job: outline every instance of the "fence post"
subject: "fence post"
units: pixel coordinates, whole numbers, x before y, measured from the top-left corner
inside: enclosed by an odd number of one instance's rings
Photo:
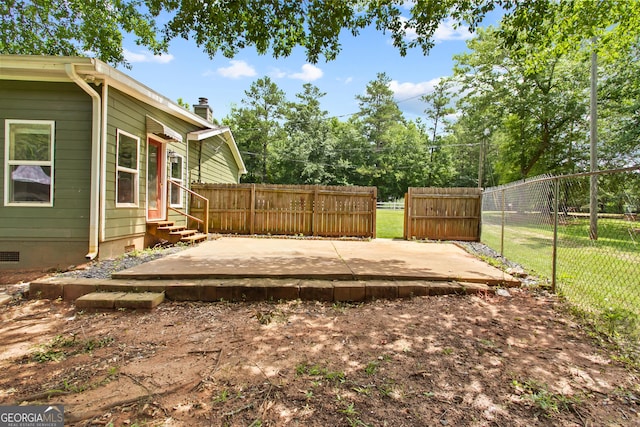
[[[474,241],[480,242],[481,240],[482,228],[482,211],[484,196],[482,188],[479,192],[478,199],[478,208],[476,212],[477,217],[478,219],[478,223],[476,233],[476,238]]]
[[[506,207],[505,200],[505,191],[504,187],[501,191],[502,195],[502,199],[501,226],[501,239],[500,254],[503,258],[504,256],[504,240],[505,218],[505,211]]]
[[[255,234],[255,216],[256,194],[256,185],[255,183],[251,185],[250,206],[250,216],[249,221],[250,233],[251,235]]]
[[[319,204],[318,197],[319,199],[319,189],[318,185],[315,185],[314,190],[313,198],[312,202],[313,210],[311,222],[311,228],[312,234],[313,236],[317,236],[317,212]]]
[[[412,200],[413,194],[412,189],[410,186],[408,189],[406,201],[405,217],[406,219],[406,227],[405,234],[406,232],[405,240],[411,240],[412,230],[411,231],[412,225]]]
[[[554,223],[553,236],[552,259],[552,278],[551,289],[554,294],[556,292],[557,260],[558,227],[558,223],[559,199],[559,178],[555,176],[554,181]]]
[[[203,228],[205,234],[209,234],[209,216],[210,202],[208,198],[205,199],[205,204],[204,208],[205,208],[204,220],[204,224]]]
[[[404,212],[403,219],[404,217],[403,231],[403,235],[405,240],[407,240],[407,233],[408,227],[407,223],[408,209],[408,193],[409,192],[405,193],[404,204]]]
[[[376,228],[377,206],[377,187],[374,187],[372,194],[372,199],[371,203],[372,209],[372,238],[375,239],[376,237]]]

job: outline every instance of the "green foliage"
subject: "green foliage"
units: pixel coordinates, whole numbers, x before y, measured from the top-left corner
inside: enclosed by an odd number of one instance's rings
[[[246,93],[242,108],[233,107],[230,116],[223,121],[234,129],[235,138],[245,159],[249,172],[242,180],[246,182],[263,182],[287,184],[357,185],[377,186],[379,200],[403,197],[408,186],[446,185],[449,158],[442,149],[433,149],[427,157],[428,138],[427,129],[420,123],[406,122],[393,98],[393,93],[388,86],[390,79],[382,72],[367,88],[367,94],[359,97],[362,109],[355,117],[346,122],[327,118],[327,112],[320,109],[321,98],[325,95],[316,86],[305,84],[301,93],[296,94],[298,102],[285,101],[283,92],[267,77],[258,79]]]
[[[97,349],[109,346],[114,342],[113,338],[108,336],[103,338],[98,339],[76,340],[76,336],[72,335],[67,337],[58,334],[51,342],[44,345],[39,349],[35,351],[31,354],[31,360],[40,363],[44,363],[52,361],[60,361],[70,356],[78,354],[89,353]]]
[[[523,394],[524,398],[531,402],[534,406],[541,410],[548,417],[552,417],[556,414],[567,411],[573,411],[575,406],[578,406],[581,402],[580,396],[569,396],[559,393],[554,393],[549,390],[546,384],[541,384],[534,380],[529,379],[522,383],[514,379],[512,383],[515,389]]]
[[[236,142],[243,155],[248,172],[243,178],[245,182],[271,183],[273,155],[274,146],[278,144],[284,137],[283,131],[280,121],[284,116],[286,106],[284,92],[268,76],[255,81],[245,93],[246,97],[242,101],[245,107],[232,107],[230,116],[223,120],[224,124],[228,125],[233,128]]]
[[[320,109],[320,100],[325,94],[311,84],[307,83],[303,85],[304,91],[296,95],[299,101],[289,103],[284,126],[287,137],[282,139],[274,148],[274,182],[287,184],[295,182],[301,184],[333,184],[340,183],[337,176],[340,168],[340,163],[336,162],[335,141],[331,134],[330,124],[327,120],[327,112]]]
[[[229,397],[229,393],[227,389],[224,389],[214,398],[213,402],[216,403],[223,403],[227,401]]]
[[[83,56],[90,51],[103,61],[116,65],[121,64],[127,65],[122,49],[123,31],[135,35],[137,43],[146,46],[155,53],[166,52],[167,42],[160,40],[159,31],[151,14],[144,11],[139,0],[106,0],[98,2],[87,2],[83,0],[8,0],[0,3],[0,52],[6,54],[34,54]]]
[[[297,376],[307,375],[313,377],[321,377],[329,381],[337,383],[344,383],[346,379],[346,374],[342,371],[332,371],[318,364],[308,365],[307,362],[302,362],[296,366],[295,371]]]
[[[612,337],[622,333],[622,334],[631,336],[638,334],[639,326],[640,316],[632,311],[619,307],[611,307],[602,311],[602,320],[606,328],[608,335]]]
[[[378,367],[378,363],[373,361],[368,363],[364,370],[366,374],[370,376],[374,375],[377,371]]]
[[[518,52],[502,47],[497,29],[479,30],[479,37],[469,42],[470,52],[456,56],[456,77],[468,92],[458,101],[462,114],[455,130],[461,137],[468,136],[478,144],[476,150],[483,149],[489,165],[494,164],[493,175],[488,174],[489,184],[493,185],[550,172],[555,173],[573,172],[575,168],[584,158],[581,150],[575,148],[585,144],[586,122],[584,118],[588,104],[588,97],[584,97],[584,89],[588,87],[588,68],[580,61],[571,57],[551,58],[539,63],[535,73],[530,72],[526,66],[526,58],[536,50],[536,45],[522,44]],[[459,142],[472,142],[467,139]]]

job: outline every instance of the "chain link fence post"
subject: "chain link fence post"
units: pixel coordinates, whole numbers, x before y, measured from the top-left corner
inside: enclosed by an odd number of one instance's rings
[[[560,194],[559,187],[560,179],[556,177],[553,180],[554,187],[553,192],[554,205],[553,224],[553,233],[552,266],[551,289],[553,293],[556,293],[557,264],[558,234],[559,204]]]

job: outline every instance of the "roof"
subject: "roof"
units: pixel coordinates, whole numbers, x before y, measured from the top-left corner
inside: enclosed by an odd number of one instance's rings
[[[76,73],[89,83],[103,82],[139,100],[171,115],[201,128],[200,132],[211,136],[196,138],[188,137],[189,140],[199,140],[221,134],[229,146],[240,172],[244,175],[247,171],[230,128],[217,126],[181,106],[122,72],[95,58],[58,56],[12,55],[0,55],[0,79],[9,80],[64,82],[71,81],[65,68],[69,65],[73,65]]]

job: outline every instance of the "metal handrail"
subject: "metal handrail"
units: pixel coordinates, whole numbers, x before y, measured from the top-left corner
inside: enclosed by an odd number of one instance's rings
[[[171,180],[167,180],[169,185],[167,185],[167,219],[170,210],[178,213],[203,225],[203,231],[206,235],[208,233],[209,213],[209,201],[207,198],[176,182]],[[175,186],[198,198],[203,200],[205,205],[204,214],[204,219],[201,219],[178,209],[170,206],[170,192],[171,185]]]

